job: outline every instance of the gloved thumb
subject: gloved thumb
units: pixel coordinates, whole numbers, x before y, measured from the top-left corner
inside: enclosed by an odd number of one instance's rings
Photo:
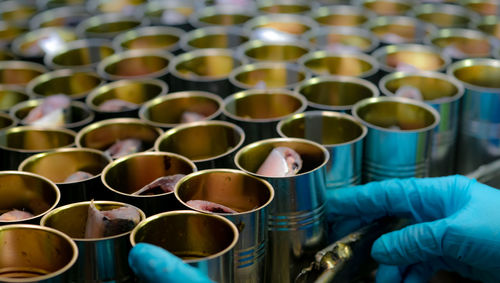
[[[420,223],[406,227],[400,230],[389,233],[383,235],[374,242],[371,253],[372,257],[380,263],[391,265],[409,265],[432,260],[443,255],[442,248],[442,239],[444,235],[444,231],[446,226],[445,220],[436,220],[438,221]]]

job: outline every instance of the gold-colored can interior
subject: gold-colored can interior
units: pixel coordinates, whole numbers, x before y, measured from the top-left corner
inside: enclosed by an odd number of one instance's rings
[[[266,83],[265,84],[267,88],[282,88],[287,87],[292,84],[302,81],[306,78],[306,73],[298,70],[288,69],[283,66],[275,66],[277,67],[259,68],[251,70],[243,70],[235,75],[235,80],[249,87],[254,87],[258,84]]]
[[[10,108],[18,103],[25,101],[29,99],[29,96],[19,89],[19,90],[4,88],[0,88],[0,111],[8,111]]]
[[[499,6],[498,2],[492,1],[470,1],[467,3],[463,4],[464,7],[477,13],[484,16],[487,15],[496,15],[498,12]]]
[[[21,34],[27,31],[27,29],[22,27],[17,26],[6,22],[4,22],[0,24],[0,41],[5,41],[9,42]]]
[[[311,7],[307,5],[293,4],[272,4],[270,5],[264,5],[259,7],[258,10],[267,13],[272,13],[277,14],[275,13],[294,14],[303,13],[307,12],[311,10]]]
[[[230,100],[226,99],[225,110],[231,114],[241,119],[249,120],[254,119],[270,119],[283,117],[291,114],[300,109],[303,105],[302,101],[298,98],[294,96],[276,91],[272,93],[254,93],[245,95],[244,92],[237,94]]]
[[[69,107],[67,113],[64,113],[64,127],[71,128],[90,123],[94,116],[92,112],[82,103],[72,102]],[[21,123],[26,124],[21,120],[25,119],[34,108],[40,106],[43,102],[43,100],[29,100],[31,101],[24,102],[23,105],[18,105],[14,111],[13,115],[21,121]]]
[[[50,27],[54,27],[73,26],[84,20],[91,15],[84,8],[80,6],[81,7],[76,7],[60,8],[66,10],[59,10],[55,9],[40,13],[36,16],[37,20],[36,25],[32,23],[31,24],[32,27],[34,25],[39,28]],[[33,22],[35,18],[30,21]]]
[[[183,77],[187,79],[194,79],[202,77],[205,78],[222,78],[226,77],[230,74],[233,69],[241,65],[240,61],[236,59],[232,56],[223,54],[219,55],[208,55],[196,56],[191,57],[189,56],[184,57],[184,60],[180,60],[175,67],[176,71]]]
[[[162,3],[160,2],[150,2],[150,6],[146,6],[145,16],[149,18],[155,18],[160,19],[164,15],[165,11],[170,11],[181,14],[187,18],[188,17],[194,12],[194,7],[190,6],[186,2],[186,6],[182,6],[182,3],[176,3],[174,4],[179,4],[179,6],[171,6],[167,5],[163,6],[156,6],[157,3]]]
[[[496,16],[485,16],[481,22],[477,24],[477,29],[489,35],[491,35],[497,38],[498,39],[500,39],[500,19]]]
[[[22,67],[24,66],[15,67],[17,66],[8,67],[10,65],[6,64],[0,67],[0,84],[7,84],[18,85],[22,86],[26,85],[33,79],[43,73],[43,71],[35,68],[31,68],[28,66]],[[3,61],[6,62],[11,62],[9,61]],[[16,61],[11,61],[14,62]]]
[[[491,65],[471,65],[455,69],[453,72],[453,76],[454,76],[459,80],[465,83],[475,86],[489,88],[493,88],[497,89],[500,88],[500,80],[498,79],[500,75],[500,67]]]
[[[473,38],[458,36],[451,36],[449,37],[440,37],[432,39],[432,44],[433,44],[441,48],[452,46],[462,52],[466,54],[470,57],[481,57],[490,55],[491,46],[487,38]]]
[[[23,22],[29,20],[37,11],[36,5],[31,5],[19,3],[15,9],[8,9],[5,11],[0,11],[0,18],[5,21],[10,22]],[[10,1],[14,3],[17,1]]]
[[[110,161],[110,159],[104,156],[104,154],[99,152],[86,149],[72,149],[70,150],[62,150],[44,153],[33,156],[23,162],[20,168],[20,170],[37,174],[45,177],[56,183],[64,183],[69,176],[78,171],[83,171],[91,174],[95,176],[99,175]]]
[[[388,66],[395,69],[402,64],[407,64],[413,66],[419,70],[428,71],[436,71],[441,69],[445,66],[446,62],[440,54],[435,52],[412,50],[399,50],[386,54],[382,59],[383,63]]]
[[[417,15],[416,17],[421,20],[425,22],[433,24],[441,28],[462,27],[467,27],[470,21],[470,18],[464,15],[451,14],[443,12],[433,12],[431,13],[422,13]]]
[[[129,80],[127,81],[122,81],[118,84],[111,87],[110,85],[104,85],[100,87],[96,90],[97,93],[92,98],[89,103],[94,106],[98,106],[107,101],[113,99],[119,99],[137,104],[141,104],[156,97],[164,92],[164,88],[159,84],[154,83],[146,81],[136,80]]]
[[[106,185],[114,190],[127,194],[131,194],[160,177],[178,174],[183,174],[187,175],[196,171],[195,165],[178,156],[168,153],[151,153],[143,154],[141,153],[122,158],[116,161],[103,172],[103,179]]]
[[[373,70],[374,66],[369,62],[355,56],[335,56],[328,55],[322,56],[314,57],[304,62],[304,66],[309,69],[318,74],[342,75],[345,76],[361,76],[368,72],[368,71]]]
[[[235,47],[244,43],[249,40],[248,36],[235,34],[231,33],[224,34],[209,34],[202,36],[194,38],[188,41],[188,45],[189,45],[195,48],[224,48]]]
[[[244,173],[240,171],[218,170],[212,170],[208,171],[202,171],[191,175],[186,179],[179,183],[176,189],[176,195],[185,203],[191,200],[201,200],[208,201],[226,206],[238,212],[248,212],[260,208],[271,200],[273,196],[271,186],[260,179]]]
[[[401,77],[396,77],[386,82],[385,86],[390,92],[395,93],[400,87],[405,86],[410,86],[414,87],[418,89],[422,95],[424,100],[434,100],[449,97],[455,96],[459,92],[458,88],[454,84],[449,81],[440,78],[424,76],[412,75]]]
[[[217,101],[209,97],[200,95],[192,94],[194,95],[187,95],[183,97],[178,97],[170,99],[162,99],[148,107],[144,112],[145,119],[146,119],[155,123],[170,124],[172,125],[181,123],[183,113],[187,111],[201,114],[207,118],[217,112],[221,106]]]
[[[357,47],[360,50],[365,50],[369,49],[372,45],[372,40],[369,38],[364,36],[353,34],[330,33],[325,35],[320,35],[314,36],[309,38],[309,42],[312,44],[317,45],[321,47],[326,46],[338,44]]]
[[[210,15],[204,16],[199,17],[199,21],[206,24],[213,25],[231,26],[235,25],[239,25],[244,23],[252,18],[252,16],[251,15],[239,14],[225,14],[221,13],[221,14]]]
[[[106,13],[121,13],[125,11],[125,9],[130,9],[134,8],[135,9],[140,5],[146,2],[146,0],[100,0],[96,8],[99,12]]]
[[[24,56],[33,57],[37,56],[42,57],[45,53],[41,46],[41,41],[48,40],[52,37],[56,37],[64,43],[76,40],[77,38],[76,33],[71,30],[57,27],[54,27],[50,32],[45,30],[36,30],[30,33],[25,35],[18,46],[19,53]]]
[[[172,46],[179,42],[180,38],[179,36],[172,34],[157,34],[155,35],[140,35],[134,38],[125,41],[120,44],[123,48],[128,49],[143,49],[145,48],[158,49],[162,48],[167,49]]]
[[[369,103],[357,109],[357,113],[360,118],[370,124],[383,128],[390,129],[393,127],[399,127],[400,130],[416,130],[423,129],[430,126],[436,122],[436,117],[429,110],[417,105],[395,101],[378,101],[373,103]]]
[[[203,161],[215,158],[228,153],[241,144],[244,137],[243,132],[238,131],[236,127],[224,124],[204,122],[184,127],[172,129],[164,134],[160,139],[156,146],[156,151],[167,152],[173,152],[185,156],[195,162]]]
[[[314,18],[317,22],[323,25],[334,26],[360,26],[368,20],[367,16],[360,14],[348,14],[336,13],[332,13],[327,15],[322,16],[318,16]]]
[[[15,123],[15,121],[8,115],[4,113],[0,113],[0,131],[4,130],[5,129],[14,125]]]
[[[363,99],[371,97],[375,95],[371,89],[364,85],[358,83],[346,81],[314,81],[314,79],[309,83],[304,85],[297,91],[305,96],[308,101],[318,104],[328,106],[351,106]]]
[[[52,183],[35,175],[16,171],[5,171],[0,174],[0,215],[15,209],[28,212],[34,215],[34,217],[40,216],[56,206],[59,201],[60,196],[57,187]],[[13,221],[0,221],[0,224],[7,224],[10,222],[19,222],[19,220]],[[1,257],[0,262],[7,259],[5,257]]]
[[[370,29],[377,37],[382,39],[388,35],[396,35],[403,38],[409,42],[415,41],[418,37],[422,37],[426,34],[419,34],[419,29],[423,28],[410,23],[393,23],[389,24],[372,26]]]
[[[74,98],[78,98],[80,96],[89,92],[101,84],[102,80],[98,76],[97,74],[84,72],[76,72],[67,75],[47,77],[43,80],[40,80],[38,84],[33,87],[33,92],[38,95],[44,96],[48,96],[58,94],[64,94]]]
[[[115,33],[132,29],[139,26],[141,24],[140,21],[124,20],[119,21],[117,20],[118,21],[100,23],[87,27],[85,30],[86,33],[101,34],[111,33]]]
[[[49,282],[52,272],[56,276],[61,273],[70,268],[76,260],[78,254],[78,250],[76,246],[69,237],[51,231],[45,228],[39,226],[25,225],[9,225],[11,226],[0,227],[0,253],[3,255],[0,260],[0,278],[9,282],[38,282],[48,280]]]
[[[76,6],[74,5],[84,6],[86,1],[87,0],[45,0],[45,7],[48,9],[66,6]]]
[[[170,61],[168,58],[159,56],[151,55],[143,55],[134,57],[126,58],[113,62],[105,66],[104,69],[105,72],[114,76],[130,77],[143,76],[149,75],[167,68]]]
[[[0,133],[0,147],[2,147],[13,150],[32,151],[45,151],[73,145],[75,137],[72,133],[65,130],[35,128],[29,127],[16,127],[11,129],[10,129],[3,133]]]
[[[300,35],[303,34],[311,29],[311,27],[302,23],[293,21],[287,22],[277,22],[269,21],[252,27],[252,29],[263,28],[269,28],[288,33],[296,35]]]
[[[309,52],[307,48],[297,45],[285,44],[287,45],[279,44],[266,44],[258,46],[251,46],[243,52],[245,55],[253,59],[258,60],[286,61],[294,61],[298,59]]]
[[[103,59],[114,54],[114,49],[109,46],[102,45],[104,46],[88,46],[66,50],[54,56],[52,60],[53,63],[63,67],[82,66],[90,65],[99,62]]]
[[[411,4],[403,2],[395,1],[374,0],[372,1],[365,1],[363,4],[364,7],[376,13],[377,15],[388,16],[402,15],[409,11],[412,7]]]
[[[205,258],[214,256],[226,250],[233,245],[238,237],[236,229],[226,221],[214,215],[192,212],[187,213],[182,211],[165,214],[160,214],[149,218],[140,224],[133,232],[131,241],[134,243],[145,242],[159,246],[167,250],[187,262],[201,260]]]
[[[333,115],[307,115],[307,111],[305,114],[300,114],[285,121],[281,124],[280,131],[287,137],[310,139],[323,145],[333,145],[351,142],[361,137],[364,132],[362,127],[359,123],[341,116]],[[312,126],[314,128],[308,128]]]
[[[15,59],[14,55],[11,53],[9,51],[0,49],[0,61],[4,61],[11,60]]]

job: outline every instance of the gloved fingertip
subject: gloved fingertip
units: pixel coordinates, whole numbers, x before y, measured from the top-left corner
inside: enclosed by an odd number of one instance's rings
[[[432,267],[432,266],[426,263],[421,263],[410,266],[409,268],[408,268],[405,276],[403,282],[406,283],[415,283],[428,282],[431,278],[435,271]]]
[[[397,266],[385,265],[381,264],[378,268],[376,274],[376,278],[375,282],[378,283],[385,283],[398,282],[398,283],[402,281],[402,275],[399,267]]]
[[[392,243],[393,239],[388,235],[383,235],[380,237],[373,243],[371,251],[371,255],[373,259],[380,263],[395,265],[399,264],[398,263],[392,261],[392,257],[391,253],[392,253],[394,247]]]

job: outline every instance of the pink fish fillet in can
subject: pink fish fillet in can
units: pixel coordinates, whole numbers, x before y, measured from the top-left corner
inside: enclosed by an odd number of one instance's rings
[[[266,176],[271,177],[281,177],[292,176],[298,173],[302,167],[302,160],[300,156],[297,152],[290,148],[286,147],[277,147],[272,150],[265,160],[258,169],[257,174]]]
[[[93,177],[94,175],[84,171],[77,171],[69,176],[63,181],[66,182],[76,182],[88,179]]]
[[[98,107],[99,110],[105,112],[117,112],[129,110],[134,109],[138,107],[138,104],[137,104],[127,101],[120,99],[111,99],[105,101],[101,104]]]
[[[191,200],[185,203],[187,204],[187,205],[193,208],[209,212],[220,213],[238,213],[238,212],[230,208],[223,205],[208,201],[202,200]]]
[[[70,106],[71,101],[69,97],[60,93],[59,95],[53,95],[46,98],[43,101],[40,105],[32,109],[28,114],[22,121],[26,124],[35,124],[51,126],[62,126],[64,123],[64,115],[63,110],[68,109]]]
[[[176,175],[164,176],[156,179],[152,182],[133,193],[131,194],[134,195],[155,194],[173,192],[176,184],[181,179],[186,175],[182,174],[174,174]]]
[[[135,153],[140,151],[142,147],[142,143],[141,140],[137,139],[130,138],[130,139],[119,140],[109,147],[105,152],[107,154],[112,158],[115,159],[130,154]]]
[[[205,116],[196,112],[188,111],[184,111],[181,116],[181,123],[188,123],[205,120],[206,118]]]
[[[85,238],[99,238],[117,235],[130,231],[140,222],[140,215],[138,211],[131,207],[122,207],[110,210],[98,210],[93,201],[91,201],[88,211],[85,233]]]
[[[30,218],[35,216],[32,213],[25,211],[14,209],[13,210],[6,212],[0,215],[0,221],[17,221]]]

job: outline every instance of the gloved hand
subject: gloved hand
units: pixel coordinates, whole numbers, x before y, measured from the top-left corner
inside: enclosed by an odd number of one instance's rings
[[[149,244],[143,243],[139,243],[133,247],[129,254],[129,264],[134,272],[143,282],[166,283],[180,282],[187,283],[214,283],[208,277],[197,269],[186,264],[179,258],[159,247]]]
[[[383,216],[392,215],[412,218],[418,223],[384,235],[374,242],[371,252],[372,257],[381,264],[377,273],[377,282],[427,282],[437,269],[456,271],[465,277],[486,282],[500,282],[500,191],[465,177],[456,175],[446,177],[418,179],[396,179],[379,182],[375,182],[360,186],[340,189],[328,192],[328,201],[329,217],[342,218],[346,220],[333,227],[342,233],[349,229],[370,222]]]

